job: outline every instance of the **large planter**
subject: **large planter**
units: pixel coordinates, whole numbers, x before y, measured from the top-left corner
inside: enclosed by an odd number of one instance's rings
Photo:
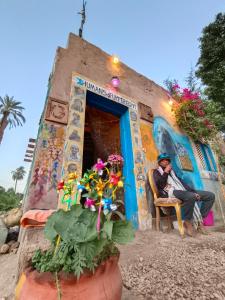
[[[54,274],[48,273],[39,273],[35,270],[27,269],[21,276],[16,288],[15,300],[55,300],[60,299],[58,296],[58,291],[61,290],[61,300],[82,300],[86,299],[91,300],[120,300],[122,293],[122,279],[118,264],[118,257],[112,257],[103,263],[96,269],[94,274],[90,273],[87,273],[81,276],[78,281],[74,276],[61,273],[58,274],[58,279],[59,287],[57,292],[56,281]]]

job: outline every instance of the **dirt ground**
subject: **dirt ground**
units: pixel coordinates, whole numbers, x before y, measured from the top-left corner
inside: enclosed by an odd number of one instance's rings
[[[202,300],[215,299],[225,299],[225,232],[213,232],[208,236],[199,235],[195,238],[188,237],[182,240],[176,230],[170,233],[158,233],[154,231],[146,231],[144,232],[137,232],[135,241],[131,245],[127,245],[120,247],[121,253],[120,262],[123,279],[123,295],[122,300],[132,300],[151,299],[155,300],[184,299]],[[16,254],[0,255],[0,300],[5,299],[9,300],[13,299],[14,282],[17,259]]]

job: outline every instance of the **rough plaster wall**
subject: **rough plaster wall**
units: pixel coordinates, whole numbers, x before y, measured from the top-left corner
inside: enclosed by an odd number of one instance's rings
[[[169,123],[176,127],[174,118],[171,112],[166,91],[152,81],[140,74],[136,72],[121,62],[118,68],[111,64],[111,57],[106,53],[97,47],[81,39],[74,34],[70,34],[69,36],[68,49],[58,48],[56,56],[52,85],[50,96],[54,98],[69,101],[70,95],[72,72],[76,72],[91,79],[92,81],[96,81],[100,84],[104,86],[109,83],[112,76],[120,76],[121,82],[119,92],[133,99],[137,102],[140,101],[152,107],[153,112],[155,116],[161,116],[167,119]]]

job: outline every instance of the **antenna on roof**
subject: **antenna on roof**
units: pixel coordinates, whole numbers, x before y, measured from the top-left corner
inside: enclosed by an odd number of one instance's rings
[[[83,0],[83,6],[81,11],[77,13],[81,15],[81,25],[79,29],[79,37],[82,38],[83,36],[83,27],[85,23],[86,19],[86,7],[87,1],[85,1]]]

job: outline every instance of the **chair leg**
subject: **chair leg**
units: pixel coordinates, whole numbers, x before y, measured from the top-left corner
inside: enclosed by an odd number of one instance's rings
[[[157,205],[156,207],[156,230],[159,231],[160,229],[160,209]]]
[[[167,221],[168,231],[169,233],[172,229],[172,221],[170,216],[167,216]]]
[[[181,235],[181,237],[184,237],[184,229],[181,216],[181,206],[178,204],[176,204],[175,207],[177,218],[179,231]]]

